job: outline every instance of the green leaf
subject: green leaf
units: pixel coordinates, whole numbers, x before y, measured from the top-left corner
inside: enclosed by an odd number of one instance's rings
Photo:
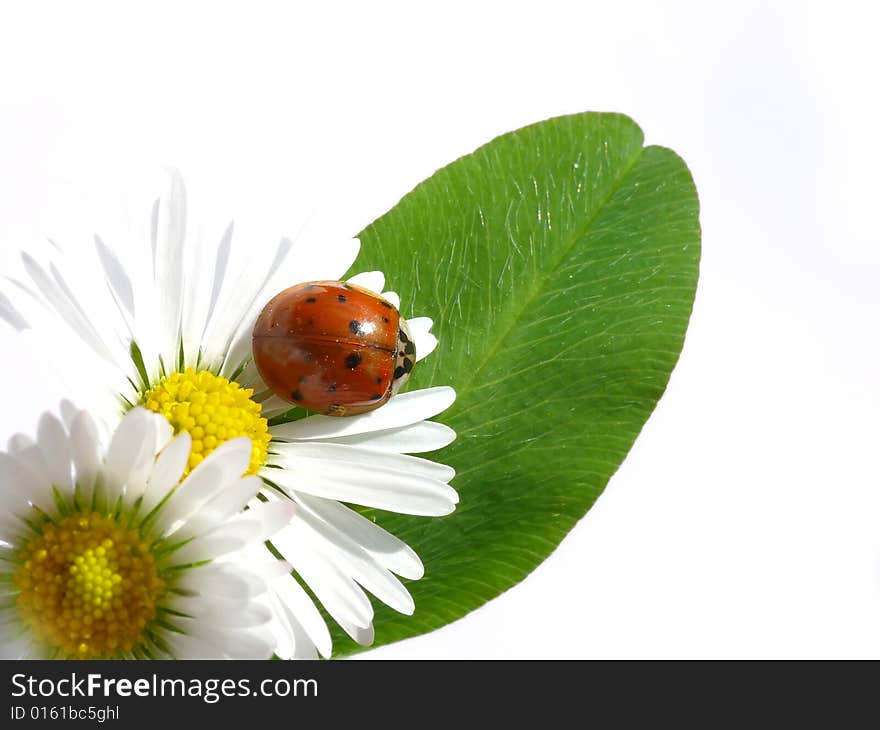
[[[409,389],[449,383],[459,392],[454,407],[438,418],[457,430],[458,441],[433,457],[457,468],[454,484],[462,497],[456,513],[440,520],[369,511],[370,517],[414,547],[426,566],[425,578],[408,584],[417,606],[411,618],[376,605],[376,646],[426,632],[459,618],[523,579],[544,559],[592,505],[623,460],[662,393],[681,350],[697,283],[700,243],[697,194],[687,167],[673,151],[655,146],[643,147],[643,132],[625,115],[588,113],[552,119],[500,137],[434,174],[361,233],[362,253],[351,271],[384,270],[390,287],[402,294],[405,316],[432,316],[440,347],[416,368]],[[360,650],[337,629],[334,638],[337,656]]]

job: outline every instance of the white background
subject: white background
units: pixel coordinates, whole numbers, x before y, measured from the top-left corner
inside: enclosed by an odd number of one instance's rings
[[[691,329],[669,389],[606,493],[549,560],[522,584],[473,614],[435,633],[373,652],[373,657],[880,657],[880,489],[876,456],[880,434],[878,169],[878,19],[866,3],[757,3],[456,3],[295,7],[293,3],[18,3],[0,10],[0,264],[11,268],[16,250],[52,236],[70,246],[83,245],[115,215],[146,216],[152,182],[166,165],[182,168],[195,204],[273,237],[295,233],[307,218],[313,239],[353,234],[434,170],[502,132],[551,116],[586,110],[622,110],[642,125],[648,142],[672,147],[688,161],[701,195],[703,236],[702,272]],[[4,329],[0,432],[31,428],[50,395],[12,336]]]

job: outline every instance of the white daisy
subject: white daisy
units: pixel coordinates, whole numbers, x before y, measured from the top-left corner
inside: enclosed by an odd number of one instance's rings
[[[247,438],[231,439],[213,452],[181,482],[190,452],[191,438],[187,432],[174,437],[167,420],[142,408],[131,409],[119,424],[104,453],[98,427],[87,413],[65,404],[63,422],[49,413],[40,418],[36,441],[20,433],[11,439],[8,452],[0,452],[0,482],[3,486],[0,519],[0,647],[1,658],[271,658],[275,646],[265,580],[242,566],[238,551],[263,542],[288,522],[296,507],[290,502],[265,503],[254,500],[263,483],[254,476],[242,476],[250,460],[251,444]]]
[[[250,355],[253,325],[264,304],[277,292],[301,281],[339,279],[353,262],[360,246],[356,240],[316,248],[283,239],[270,257],[253,256],[245,267],[234,266],[231,223],[215,247],[207,247],[186,230],[186,197],[179,174],[171,174],[167,193],[154,204],[145,247],[125,251],[126,266],[112,248],[96,237],[95,265],[63,265],[61,250],[54,244],[44,264],[23,252],[25,276],[10,280],[7,299],[0,293],[0,316],[26,336],[47,361],[63,359],[60,378],[69,371],[68,363],[80,364],[67,388],[82,403],[102,403],[106,420],[139,404],[166,416],[176,433],[188,432],[193,439],[188,468],[194,468],[224,441],[242,435],[253,440],[248,472],[264,478],[263,499],[294,501],[298,507],[287,528],[273,538],[274,547],[294,568],[293,574],[276,575],[273,556],[267,550],[250,550],[249,561],[270,571],[273,589],[267,602],[273,612],[279,657],[330,656],[329,629],[299,581],[304,582],[343,629],[363,645],[372,642],[372,606],[364,588],[397,611],[413,613],[413,600],[397,576],[416,580],[424,574],[421,562],[409,547],[341,502],[415,515],[440,516],[452,513],[459,498],[449,483],[455,472],[449,467],[411,455],[443,448],[456,437],[451,428],[428,420],[448,408],[456,398],[453,388],[437,387],[398,394],[378,410],[344,419],[316,415],[300,418],[262,382]],[[419,360],[436,348],[429,318],[408,319]],[[347,281],[380,294],[399,309],[399,295],[383,291],[385,279],[381,272],[367,272]],[[64,341],[55,335],[66,328]]]

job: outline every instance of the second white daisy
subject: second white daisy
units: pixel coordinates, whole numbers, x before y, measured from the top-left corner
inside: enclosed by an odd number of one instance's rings
[[[250,456],[250,442],[242,438],[226,442],[180,483],[189,457],[190,437],[185,433],[174,438],[166,420],[140,408],[129,411],[116,430],[105,452],[97,427],[86,412],[65,407],[66,425],[49,413],[42,416],[35,441],[21,434],[10,439],[9,451],[0,453],[0,480],[4,489],[0,519],[0,655],[4,658],[118,659],[189,658],[270,658],[275,647],[264,579],[243,565],[237,553],[250,545],[259,546],[289,521],[295,507],[289,503],[262,504],[254,501],[262,485],[256,477],[241,477]],[[283,572],[284,562],[272,567]]]

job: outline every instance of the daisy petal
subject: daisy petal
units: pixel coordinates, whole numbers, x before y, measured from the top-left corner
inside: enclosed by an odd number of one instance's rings
[[[343,622],[362,627],[369,626],[373,617],[373,609],[367,596],[353,580],[322,554],[328,546],[316,537],[305,523],[295,515],[290,526],[273,536],[272,543],[303,579],[328,612],[341,626]]]
[[[237,522],[244,522],[258,525],[254,538],[250,542],[264,542],[288,524],[298,509],[293,502],[284,501],[275,503],[257,502],[246,511],[241,513],[236,517],[227,522],[225,526],[233,525]]]
[[[73,332],[97,354],[109,362],[114,362],[114,358],[104,342],[88,321],[82,316],[80,307],[66,296],[57,283],[52,280],[30,255],[22,252],[22,259],[26,270],[35,284],[50,306],[61,319],[66,322]]]
[[[100,237],[96,236],[94,238],[97,253],[109,285],[118,300],[133,318],[135,314],[134,294],[130,278],[114,252],[104,244]]]
[[[406,320],[413,338],[416,350],[416,362],[420,361],[432,353],[436,348],[438,344],[437,338],[429,331],[434,322],[429,318],[422,317]]]
[[[234,228],[234,224],[230,222],[218,246],[215,261],[213,285],[206,315],[205,325],[201,334],[203,339],[208,325],[210,322],[224,282],[229,259]]]
[[[81,411],[69,400],[65,399],[60,402],[59,412],[60,412],[62,422],[67,430],[70,431],[74,419]]]
[[[395,307],[395,309],[400,310],[401,303],[399,295],[396,292],[390,291],[386,292],[382,292],[381,296]]]
[[[291,503],[271,504],[261,504],[234,519],[192,539],[174,552],[172,559],[179,565],[214,559],[226,554],[241,550],[252,543],[264,541],[289,521],[295,512],[295,505]]]
[[[0,293],[0,317],[4,320],[17,331],[21,331],[29,327],[28,323],[21,313],[17,310],[9,299],[2,293]]]
[[[18,433],[10,437],[7,443],[7,448],[10,453],[15,454],[19,454],[28,449],[32,448],[36,445],[35,441],[25,434]]]
[[[235,566],[221,563],[216,563],[198,567],[186,572],[181,578],[180,587],[204,595],[218,596],[228,600],[232,598],[245,602],[265,592],[267,587],[265,582],[249,571],[244,569],[239,569]]]
[[[207,525],[225,522],[229,518],[238,513],[253,499],[263,486],[262,480],[255,476],[249,476],[227,486],[206,503],[188,522],[186,529],[194,534],[201,532],[205,529]]]
[[[368,471],[350,464],[323,463],[318,470],[306,465],[276,470],[271,479],[290,494],[301,493],[407,514],[426,516],[444,516],[453,512],[459,497],[454,489],[441,481],[404,473],[376,465]]]
[[[383,407],[367,413],[347,418],[338,418],[319,415],[311,416],[294,422],[276,426],[271,429],[272,438],[283,440],[336,438],[402,427],[430,418],[447,409],[455,401],[455,390],[447,386],[439,386],[400,394],[394,397]]]
[[[332,641],[326,624],[311,599],[305,591],[293,577],[287,575],[272,583],[272,588],[275,594],[288,610],[291,617],[300,625],[314,645],[323,657],[329,658],[332,651]]]
[[[340,464],[344,463],[366,470],[379,468],[446,482],[450,481],[455,475],[455,470],[450,466],[411,456],[389,453],[378,453],[369,449],[333,443],[319,442],[276,443],[277,454],[273,456],[272,464],[285,468],[293,469],[309,467],[315,471],[320,471],[323,465],[329,463]],[[266,469],[266,476],[271,479],[272,469]]]
[[[100,466],[100,458],[98,446],[98,433],[94,422],[86,411],[79,411],[74,417],[70,427],[70,442],[76,479],[85,503],[91,503],[94,485]]]
[[[372,271],[358,274],[348,279],[347,283],[355,285],[381,295],[385,282],[385,276],[383,272],[379,271]]]
[[[246,437],[238,437],[225,442],[207,456],[196,469],[203,465],[215,465],[235,478],[239,477],[249,468],[251,453],[251,440]]]
[[[246,471],[250,463],[251,441],[246,437],[240,437],[226,442],[209,454],[187,477],[169,499],[160,513],[157,522],[159,529],[172,532],[175,524],[187,519],[228,485]]]
[[[315,515],[352,539],[382,566],[402,577],[413,580],[417,580],[424,576],[424,567],[417,554],[405,543],[370,520],[336,501],[321,499],[299,494],[298,499]]]
[[[154,453],[162,449],[171,439],[173,435],[173,428],[166,418],[158,413],[148,412],[153,421],[155,438],[153,444]]]
[[[13,515],[15,514],[6,514],[6,511],[16,510],[17,511],[25,511],[27,508],[27,504],[4,492],[0,497],[0,507],[3,511],[0,515],[0,541],[4,541],[10,545],[16,544],[28,527]]]
[[[290,610],[275,594],[269,593],[267,600],[273,615],[273,619],[270,625],[275,641],[275,655],[282,660],[301,659],[311,660],[318,659],[318,652],[314,643],[307,634],[295,615]]]
[[[233,526],[227,526],[224,530],[195,538],[191,540],[170,555],[175,565],[181,566],[211,560],[240,550],[250,542],[257,531],[257,525],[253,523],[237,523]]]
[[[326,541],[330,549],[325,551],[325,555],[340,568],[381,601],[395,610],[406,615],[411,615],[416,607],[408,591],[399,580],[364,551],[348,536],[330,524],[313,515],[303,502],[304,509],[299,513],[302,520],[308,524],[315,534]]]
[[[179,481],[186,467],[189,458],[191,446],[191,435],[187,432],[183,432],[167,444],[158,456],[148,480],[143,496],[142,507],[144,514],[148,514],[170,491]]]
[[[359,239],[334,239],[328,243],[317,246],[312,241],[299,237],[294,241],[294,246],[290,259],[292,269],[288,272],[288,280],[292,283],[320,280],[339,280],[354,262],[359,252],[360,244]]]
[[[433,320],[429,317],[413,317],[415,318],[408,319],[407,322],[413,335],[416,335],[417,332],[429,332],[433,326]]]
[[[174,625],[181,629],[189,636],[204,639],[216,646],[222,647],[223,653],[230,658],[239,659],[267,659],[271,657],[273,648],[271,634],[267,631],[258,629],[246,630],[230,630],[228,626],[219,625],[209,622],[180,617],[174,619]]]
[[[154,254],[154,269],[157,291],[161,293],[158,304],[162,329],[161,349],[168,363],[176,363],[182,320],[183,297],[184,248],[186,229],[186,193],[182,178],[177,170],[171,170],[168,175],[167,188],[159,203],[155,224],[153,244]]]
[[[354,641],[363,646],[371,646],[375,639],[375,632],[372,623],[365,627],[360,627],[343,620],[340,625],[343,629]]]
[[[37,442],[47,468],[47,472],[52,483],[65,495],[71,494],[73,490],[73,484],[71,476],[71,450],[67,434],[61,422],[52,414],[44,413],[39,420],[37,434]]]
[[[140,496],[153,463],[156,440],[156,423],[151,412],[138,408],[131,411],[123,418],[112,437],[104,463],[103,471],[106,481],[109,499],[113,502],[129,484],[133,487],[131,492],[138,488]]]
[[[227,314],[229,325],[224,331],[225,339],[222,351],[209,355],[210,359],[224,354],[222,374],[228,374],[237,369],[246,357],[250,346],[250,339],[254,323],[267,297],[263,294],[292,248],[292,242],[284,237],[279,243],[272,261],[263,272],[258,282],[247,289],[248,298],[237,297],[231,314]]]
[[[281,413],[291,410],[293,404],[289,403],[274,395],[270,395],[264,399],[257,399],[261,404],[261,415],[265,418],[269,419]]]
[[[202,506],[206,502],[223,488],[225,475],[222,469],[217,466],[203,464],[196,468],[172,494],[159,512],[156,522],[157,529],[166,537],[180,529],[189,517],[197,512]],[[187,534],[181,531],[180,536],[185,539]]]
[[[218,645],[204,638],[166,630],[162,630],[159,637],[167,644],[173,656],[178,659],[187,660],[220,659],[225,658],[224,652],[219,649]]]
[[[31,474],[38,484],[43,485],[43,490],[47,487],[51,488],[52,481],[42,452],[37,444],[33,444],[20,449],[15,455],[18,460]]]
[[[270,610],[266,607],[254,602],[241,606],[236,606],[234,610],[229,610],[231,607],[223,602],[216,602],[206,603],[201,597],[176,595],[169,599],[166,605],[171,609],[192,617],[197,617],[199,621],[208,621],[217,627],[249,627],[262,625],[268,623],[272,616]]]
[[[6,636],[4,631],[3,639],[0,643],[0,659],[6,660],[13,659],[22,659],[31,655],[32,646],[30,637],[26,635],[21,635],[13,637]]]
[[[4,500],[15,505],[14,509],[18,512],[26,512],[28,501],[48,514],[55,514],[56,508],[51,493],[51,484],[40,478],[21,459],[22,455],[14,456],[0,452],[0,482],[3,486]]]
[[[359,446],[377,451],[404,453],[423,453],[443,448],[454,441],[456,437],[455,431],[444,424],[430,421],[423,421],[405,427],[336,438],[329,440],[333,443]]]

